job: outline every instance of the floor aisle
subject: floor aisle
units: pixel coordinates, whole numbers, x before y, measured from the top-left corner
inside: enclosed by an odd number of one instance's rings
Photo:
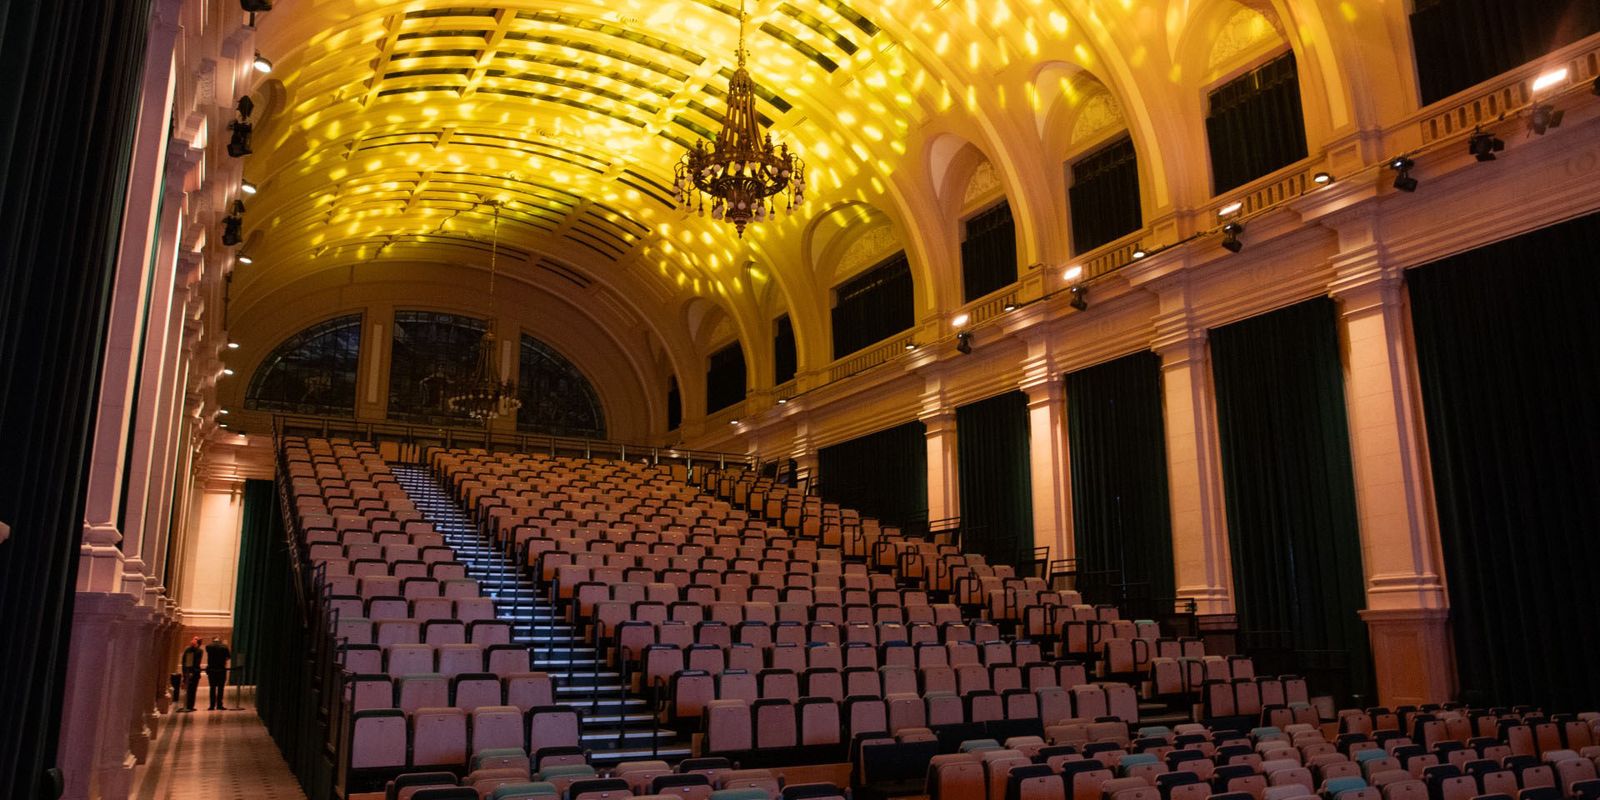
[[[132,796],[138,800],[304,800],[305,796],[254,710],[251,693],[244,693],[245,709],[228,711],[203,711],[170,715],[156,741],[152,743],[148,763],[135,771]],[[228,700],[234,701],[230,690]]]

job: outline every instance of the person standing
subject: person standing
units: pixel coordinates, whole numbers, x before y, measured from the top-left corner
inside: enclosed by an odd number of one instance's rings
[[[210,692],[210,704],[207,710],[225,710],[223,699],[224,691],[228,681],[228,671],[231,653],[228,647],[217,637],[213,637],[210,644],[205,647],[206,662],[205,670]]]
[[[200,637],[194,637],[187,648],[182,653],[180,663],[184,684],[184,707],[181,711],[194,712],[200,676],[203,652],[201,647],[202,641]]]

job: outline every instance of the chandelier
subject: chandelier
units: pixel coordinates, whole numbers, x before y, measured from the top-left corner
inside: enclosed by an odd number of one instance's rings
[[[805,185],[803,160],[790,154],[786,145],[774,146],[770,134],[761,129],[755,106],[755,85],[747,70],[744,43],[745,11],[741,0],[737,67],[729,81],[725,122],[709,150],[703,141],[696,142],[694,149],[685,154],[676,169],[675,193],[679,203],[687,205],[693,200],[697,211],[703,213],[707,194],[711,199],[712,219],[730,221],[741,236],[748,222],[765,220],[775,213],[769,198],[787,191],[789,208],[803,202]]]
[[[479,343],[476,367],[471,378],[462,384],[458,384],[447,399],[447,405],[450,410],[465,414],[487,425],[498,416],[513,413],[521,407],[521,400],[517,397],[515,384],[509,380],[502,380],[497,365],[494,294],[497,262],[497,242],[501,203],[497,200],[486,200],[486,204],[494,209],[489,286],[489,323]]]

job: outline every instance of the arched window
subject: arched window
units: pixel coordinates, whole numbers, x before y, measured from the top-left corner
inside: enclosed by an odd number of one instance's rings
[[[354,416],[362,320],[360,313],[333,318],[309,327],[290,337],[276,347],[254,372],[246,393],[245,407],[254,410],[325,415]]]
[[[589,382],[571,362],[545,343],[524,333],[520,341],[518,395],[522,402],[517,418],[518,430],[547,435],[603,439],[606,435],[605,419],[596,393]]]
[[[445,425],[476,425],[466,413],[450,411],[447,402],[451,388],[470,380],[476,367],[480,341],[487,327],[484,320],[452,314],[420,311],[396,311],[390,365],[388,417],[397,420]]]

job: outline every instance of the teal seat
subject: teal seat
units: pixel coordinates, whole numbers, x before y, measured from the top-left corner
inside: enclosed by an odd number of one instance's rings
[[[489,796],[489,800],[530,800],[536,798],[559,797],[559,792],[553,784],[546,782],[527,782],[521,783],[504,784],[494,789]]]
[[[1171,729],[1166,726],[1146,726],[1139,729],[1136,738],[1163,738],[1167,736],[1171,733]]]
[[[1346,777],[1334,778],[1325,782],[1323,789],[1326,796],[1331,798],[1336,797],[1346,791],[1358,791],[1367,787],[1366,783],[1362,778],[1351,776]]]
[[[527,766],[529,762],[527,753],[519,748],[490,748],[477,752],[471,759],[471,770],[519,765]]]
[[[976,739],[962,742],[959,747],[959,751],[963,753],[1002,749],[1000,743],[993,739]]]
[[[537,781],[547,781],[557,778],[572,778],[591,777],[597,774],[593,766],[585,764],[575,764],[571,765],[562,765],[547,767],[532,777]]]
[[[1388,757],[1388,753],[1384,750],[1380,748],[1370,748],[1358,751],[1355,755],[1355,761],[1359,764],[1364,762]]]
[[[1126,755],[1121,757],[1118,763],[1118,767],[1120,774],[1126,777],[1130,769],[1137,766],[1147,764],[1156,764],[1160,763],[1159,759],[1154,755],[1149,753],[1138,753]]]

